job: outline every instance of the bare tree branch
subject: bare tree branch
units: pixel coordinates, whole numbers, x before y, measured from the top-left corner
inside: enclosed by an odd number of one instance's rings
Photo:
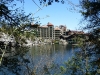
[[[32,0],[38,7],[42,10],[34,0]]]

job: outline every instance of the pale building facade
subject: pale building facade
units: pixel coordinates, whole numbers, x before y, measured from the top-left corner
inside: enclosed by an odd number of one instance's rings
[[[47,25],[39,26],[38,29],[38,37],[45,39],[55,39],[54,36],[54,25],[48,22],[48,24]]]
[[[56,40],[61,39],[59,38],[61,34],[61,30],[57,25],[54,29],[55,40],[56,39],[58,39]]]
[[[61,38],[59,38],[61,34],[62,35],[65,33],[66,29],[67,28],[63,26],[63,25],[59,27],[58,26],[54,27],[54,25],[52,23],[48,22],[47,25],[38,26],[38,27],[35,26],[36,29],[37,27],[37,34],[38,32],[37,36],[40,38],[45,39],[55,39],[53,40],[57,39],[57,40]],[[34,28],[34,25],[33,26]]]

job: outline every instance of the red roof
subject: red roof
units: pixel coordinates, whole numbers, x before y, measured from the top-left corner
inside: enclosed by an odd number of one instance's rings
[[[53,26],[53,24],[49,22],[48,22],[47,26]]]

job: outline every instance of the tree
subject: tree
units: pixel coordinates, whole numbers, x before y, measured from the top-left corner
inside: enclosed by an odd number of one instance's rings
[[[99,41],[100,37],[100,34],[99,36],[100,32],[100,0],[82,0],[80,3],[81,5],[84,10],[81,11],[82,15],[84,16],[84,20],[86,20],[88,24],[83,28],[86,29],[90,29],[89,33],[90,31],[90,39],[89,40],[93,43],[99,45],[99,43],[98,43],[100,40]]]
[[[13,2],[16,1],[16,0],[15,0],[0,0],[0,32],[3,32],[7,34],[12,35],[15,37],[16,41],[21,43],[25,42],[24,38],[22,37],[26,36],[25,37],[28,35],[24,34],[25,29],[26,30],[28,31],[28,29],[30,26],[30,24],[33,20],[33,18],[31,18],[31,14],[27,15],[25,14],[24,10],[18,8],[14,9],[13,8],[13,7],[17,5]],[[1,71],[0,74],[2,73],[3,74],[8,74],[5,72],[6,71],[2,69],[6,68],[4,69],[9,69],[9,72],[13,72],[11,73],[14,74],[19,75],[20,73],[20,71],[24,70],[20,68],[25,67],[27,66],[24,66],[28,63],[29,63],[28,59],[24,58],[24,56],[28,50],[26,49],[28,48],[22,47],[16,48],[16,47],[12,49],[12,47],[10,48],[6,46],[8,45],[5,45],[3,50],[0,46],[0,70]],[[19,1],[23,2],[25,0],[18,0]],[[4,54],[6,55],[8,52],[8,55],[7,56],[4,56]],[[11,10],[12,7],[13,10]],[[30,31],[29,33],[31,33]]]
[[[0,22],[5,21],[8,22],[9,24],[11,24],[11,25],[18,25],[19,24],[19,21],[18,20],[20,19],[16,16],[16,13],[20,11],[20,9],[16,8],[16,9],[14,9],[16,5],[16,3],[14,1],[20,1],[21,3],[24,3],[24,0],[2,0],[0,1]],[[40,4],[44,4],[44,3],[47,3],[48,5],[51,5],[55,1],[55,2],[61,2],[62,3],[66,2],[64,0],[39,0]],[[35,2],[34,0],[32,0],[40,8]],[[20,13],[23,13],[23,12],[20,12]],[[12,10],[11,10],[12,9]],[[21,9],[22,10],[22,9]],[[23,11],[24,11],[24,10]],[[16,21],[17,20],[17,21]]]
[[[83,27],[86,29],[92,29],[99,28],[100,26],[100,0],[84,0],[80,1],[81,6],[83,10],[81,12],[84,17],[84,20],[87,20],[88,23],[87,26]]]
[[[87,53],[90,58],[92,58],[94,55],[95,59],[91,62],[94,63],[91,65],[96,67],[92,67],[96,69],[97,70],[93,73],[96,74],[96,72],[98,69],[99,67],[100,69],[100,63],[98,65],[98,61],[99,63],[100,61],[100,56],[97,55],[100,55],[100,0],[83,0],[81,1],[80,2],[82,9],[82,11],[81,12],[84,18],[84,21],[88,23],[87,24],[85,27],[82,28],[85,29],[89,30],[89,34],[88,32],[89,37],[88,42],[89,40],[90,45],[87,45],[89,46],[85,49],[88,51]]]
[[[12,22],[12,21],[16,23],[14,19],[15,15],[14,17],[15,14],[14,13],[18,12],[18,8],[15,9],[14,6],[15,8],[16,4],[14,1],[18,1],[16,0],[0,0],[0,21],[3,21]],[[19,1],[23,2],[23,0],[19,0]],[[12,9],[12,10],[11,11],[11,9]]]

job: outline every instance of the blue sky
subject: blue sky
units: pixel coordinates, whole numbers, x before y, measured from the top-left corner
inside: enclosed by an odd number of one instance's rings
[[[31,13],[35,14],[32,16],[35,17],[39,16],[40,18],[40,20],[39,20],[41,24],[41,25],[45,25],[49,22],[53,24],[54,26],[65,25],[66,25],[68,29],[75,30],[79,29],[79,25],[78,25],[80,21],[82,18],[81,14],[74,10],[70,10],[73,9],[70,2],[70,4],[68,4],[67,0],[64,0],[67,2],[65,4],[57,3],[54,2],[53,4],[46,7],[47,6],[43,7],[43,5],[40,5],[39,0],[34,0],[39,6],[39,7],[31,0],[25,0],[24,7],[24,11],[25,9],[26,14]],[[79,1],[78,3],[79,0],[70,0],[75,4],[79,4]],[[18,6],[22,6],[24,4],[21,4],[17,3]],[[42,9],[43,10],[39,10],[37,13],[37,11],[39,8],[40,6]],[[49,17],[46,17],[46,15],[49,15]],[[77,10],[77,7],[76,8]]]

